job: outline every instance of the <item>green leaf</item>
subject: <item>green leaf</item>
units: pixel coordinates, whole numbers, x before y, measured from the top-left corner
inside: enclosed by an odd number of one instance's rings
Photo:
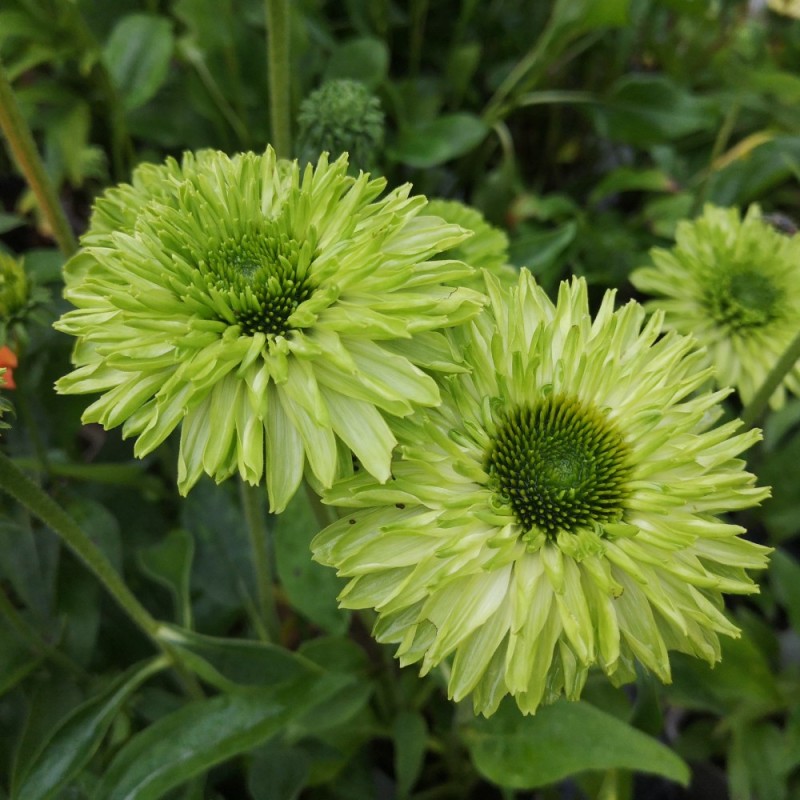
[[[23,225],[25,221],[23,218],[17,215],[4,212],[0,212],[0,234],[2,234],[19,227]]]
[[[6,624],[5,619],[0,617],[0,697],[17,685],[43,661],[43,657],[32,652],[30,646],[26,643]]]
[[[424,717],[417,712],[406,711],[398,714],[394,721],[392,728],[395,750],[394,759],[397,784],[397,797],[402,799],[408,796],[419,775],[426,750],[427,726]]]
[[[125,701],[149,677],[166,666],[166,659],[160,658],[130,668],[99,695],[90,699],[67,716],[44,744],[25,772],[19,776],[18,788],[12,794],[13,800],[44,800],[57,796],[61,787],[74,777],[95,753]]]
[[[573,774],[587,770],[626,769],[654,773],[684,785],[688,785],[689,771],[683,760],[662,744],[618,719],[584,702],[562,701],[540,708],[535,716],[523,716],[512,702],[503,703],[496,714],[488,719],[477,719],[465,729],[465,740],[476,768],[481,775],[502,786],[517,789],[530,789],[553,783]]]
[[[165,538],[153,546],[138,551],[138,560],[141,567],[147,575],[168,589],[173,594],[178,620],[183,627],[190,628],[192,623],[190,592],[191,566],[194,553],[194,543],[190,534],[182,528],[169,533]]]
[[[477,146],[488,135],[489,129],[485,122],[475,115],[467,113],[456,113],[441,116],[429,122],[406,128],[401,132],[395,145],[390,154],[395,160],[413,167],[426,168],[439,165],[465,154]]]
[[[695,132],[714,130],[716,114],[714,102],[693,95],[681,86],[664,76],[635,74],[623,76],[615,83],[606,99],[606,105],[600,108],[592,107],[598,129],[602,135],[613,140],[644,147],[674,140]]]
[[[371,89],[375,89],[387,76],[389,63],[389,52],[385,42],[372,37],[362,37],[351,40],[340,45],[334,50],[325,73],[325,80],[340,79],[347,79],[359,81]]]
[[[254,753],[248,776],[248,787],[253,800],[296,800],[307,783],[309,772],[309,757],[300,747],[290,747],[278,742],[269,742]]]
[[[176,712],[157,721],[128,741],[115,758],[100,782],[93,800],[158,800],[169,790],[208,770],[215,765],[260,745],[282,730],[290,719],[335,694],[341,688],[341,676],[324,676],[319,679],[305,679],[265,689],[246,689],[189,704]]]
[[[577,27],[579,33],[606,27],[618,27],[624,25],[628,20],[630,0],[558,0],[554,8],[550,23],[553,29],[557,30],[567,27]]]
[[[610,172],[595,186],[589,196],[590,203],[595,204],[607,197],[624,192],[636,191],[649,192],[668,192],[674,190],[675,185],[671,178],[662,170],[654,169],[637,169],[626,167],[621,167]]]
[[[282,586],[293,608],[325,631],[334,634],[344,633],[349,625],[350,613],[338,609],[336,598],[342,587],[342,581],[333,572],[310,559],[310,542],[319,530],[319,525],[306,499],[301,493],[292,499],[287,508],[276,520],[273,534],[277,572]]]
[[[722,654],[721,661],[712,667],[696,658],[677,653],[671,659],[674,682],[663,690],[677,703],[690,709],[707,710],[720,714],[724,714],[743,709],[752,714],[770,713],[783,705],[782,696],[776,678],[765,655],[748,634],[744,628],[739,639],[721,639]]]
[[[310,677],[321,673],[321,669],[305,658],[276,645],[250,640],[206,636],[172,626],[162,625],[158,634],[159,638],[181,651],[184,662],[202,678],[217,687],[227,691],[233,691],[244,686],[261,687],[272,686],[303,675]]]
[[[729,773],[732,800],[750,800],[754,798],[761,800],[787,800],[787,778],[797,754],[788,751],[787,740],[775,725],[767,722],[757,722],[749,724],[736,724],[733,728],[733,739],[729,754]]]
[[[165,17],[147,14],[130,14],[122,18],[117,24],[111,34],[104,50],[104,57],[114,84],[122,95],[125,108],[130,110],[140,107],[153,97],[166,80],[170,60],[173,52],[174,40],[171,25]]]
[[[800,633],[800,564],[783,550],[776,550],[772,555],[769,570],[771,584],[777,600],[785,608],[795,632]]]

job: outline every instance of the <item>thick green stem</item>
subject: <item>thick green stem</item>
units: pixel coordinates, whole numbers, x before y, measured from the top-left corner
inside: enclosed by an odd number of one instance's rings
[[[265,495],[263,487],[249,485],[242,481],[240,485],[240,495],[247,528],[256,580],[259,616],[268,639],[278,643],[280,627],[276,609],[273,587],[274,575],[268,541],[268,530],[264,510],[264,501]]]
[[[775,364],[752,399],[743,410],[741,418],[746,428],[752,427],[758,422],[765,410],[772,395],[795,365],[800,359],[800,330]]]
[[[72,255],[77,249],[77,243],[44,166],[35,144],[29,127],[20,110],[2,63],[0,63],[0,127],[8,143],[12,155],[28,183],[62,253],[66,256]]]
[[[272,138],[272,144],[278,156],[284,158],[291,158],[290,77],[290,51],[289,6],[288,0],[266,0],[266,9],[268,49],[268,68]]]

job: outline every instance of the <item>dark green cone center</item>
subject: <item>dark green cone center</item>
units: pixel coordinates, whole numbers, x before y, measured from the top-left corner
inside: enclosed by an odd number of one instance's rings
[[[709,307],[714,319],[734,329],[763,326],[775,317],[776,306],[781,293],[768,277],[756,271],[747,269],[736,272],[723,279],[713,282],[708,292]]]
[[[310,297],[314,287],[307,272],[313,255],[309,241],[303,245],[285,235],[265,234],[244,235],[236,240],[226,240],[209,256],[205,271],[207,285],[221,294],[233,313],[245,336],[260,332],[272,336],[286,335],[290,330],[289,318],[298,306]]]
[[[557,396],[548,397],[533,405],[512,410],[499,427],[487,457],[487,465],[492,487],[502,500],[509,504],[520,525],[526,532],[536,528],[553,537],[561,531],[573,532],[592,525],[621,519],[627,478],[629,474],[627,446],[618,430],[595,409],[571,398]]]

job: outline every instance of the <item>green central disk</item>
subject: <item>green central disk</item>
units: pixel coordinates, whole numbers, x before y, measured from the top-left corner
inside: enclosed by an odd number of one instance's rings
[[[307,273],[311,258],[310,242],[303,245],[283,234],[278,235],[267,232],[224,241],[209,257],[204,271],[207,283],[224,297],[242,329],[243,335],[252,335],[259,332],[272,336],[286,335],[290,330],[288,319],[298,306],[310,297],[314,287]]]
[[[487,456],[487,470],[492,478],[490,484],[502,500],[510,505],[519,524],[526,531],[538,529],[553,537],[561,531],[573,532],[597,524],[621,519],[628,475],[628,449],[619,431],[595,409],[571,398],[557,396],[548,397],[533,405],[512,409],[499,427]]]
[[[735,329],[762,326],[774,319],[776,312],[776,306],[781,296],[781,292],[768,277],[759,272],[749,269],[742,269],[722,278],[711,282],[706,292],[707,301],[710,312],[717,321]]]

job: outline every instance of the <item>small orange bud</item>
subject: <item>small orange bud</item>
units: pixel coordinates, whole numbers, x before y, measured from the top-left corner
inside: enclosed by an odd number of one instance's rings
[[[15,389],[16,385],[13,379],[13,368],[17,367],[18,361],[16,354],[7,345],[0,347],[0,368],[6,367],[5,373],[0,378],[0,388]]]

